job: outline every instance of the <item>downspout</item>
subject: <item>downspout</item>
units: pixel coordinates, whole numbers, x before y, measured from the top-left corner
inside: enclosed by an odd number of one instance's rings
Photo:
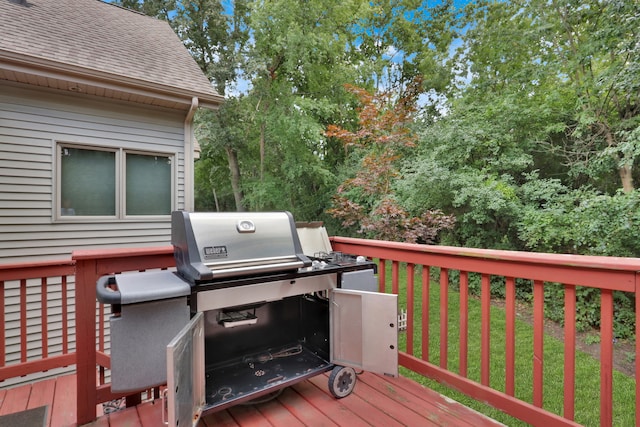
[[[184,209],[188,211],[194,211],[194,206],[194,136],[193,121],[195,113],[198,107],[198,98],[192,96],[191,105],[184,121]]]

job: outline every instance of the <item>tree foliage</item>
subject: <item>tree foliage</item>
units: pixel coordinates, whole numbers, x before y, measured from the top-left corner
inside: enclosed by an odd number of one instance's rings
[[[345,227],[357,226],[357,232],[369,237],[383,240],[434,243],[440,230],[451,228],[455,221],[454,216],[444,215],[440,210],[428,210],[417,216],[411,216],[400,204],[395,194],[394,185],[399,176],[398,164],[404,154],[410,154],[410,149],[415,147],[415,137],[409,128],[416,110],[416,102],[421,84],[421,80],[417,78],[407,88],[404,95],[391,105],[388,104],[389,94],[381,93],[373,95],[360,88],[348,86],[348,90],[358,96],[361,106],[359,110],[359,128],[355,131],[349,131],[335,125],[328,125],[327,136],[339,139],[345,146],[358,148],[363,158],[355,176],[344,181],[339,187],[332,201],[333,206],[328,213],[339,219]]]
[[[436,3],[419,0],[368,1],[294,0],[121,0],[116,3],[169,21],[217,90],[228,99],[218,112],[200,112],[196,118],[197,137],[203,152],[196,166],[196,205],[198,209],[243,210],[290,210],[298,220],[324,220],[333,234],[361,233],[365,237],[479,247],[597,255],[640,256],[637,158],[640,153],[640,9],[633,0],[480,0],[458,10],[451,0]],[[585,290],[580,315],[588,324],[599,303]],[[615,295],[619,307],[633,307],[623,296]]]
[[[534,107],[521,117],[526,121],[521,129],[534,125],[533,129],[544,131],[536,139],[539,150],[556,154],[563,164],[565,173],[579,185],[588,183],[611,187],[610,182],[617,179],[616,187],[629,191],[634,188],[633,163],[637,155],[636,140],[630,132],[638,127],[640,94],[637,75],[640,51],[637,41],[640,15],[633,1],[568,1],[516,0],[509,2],[482,1],[468,7],[465,22],[474,27],[465,34],[463,47],[459,51],[459,59],[471,73],[471,83],[464,89],[464,99],[497,95],[497,101],[508,99],[510,104]]]

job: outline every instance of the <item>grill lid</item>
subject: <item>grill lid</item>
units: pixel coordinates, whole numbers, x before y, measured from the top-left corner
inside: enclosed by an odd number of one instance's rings
[[[172,216],[172,235],[171,242],[174,247],[174,252],[178,273],[192,284],[223,278],[255,274],[293,270],[311,265],[311,261],[303,253],[293,217],[289,212],[261,212],[257,213],[225,212],[192,213],[184,211],[173,211]]]

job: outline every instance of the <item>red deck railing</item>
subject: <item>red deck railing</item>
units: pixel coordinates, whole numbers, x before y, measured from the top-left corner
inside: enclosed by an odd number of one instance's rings
[[[600,385],[600,425],[613,426],[613,291],[637,292],[640,259],[558,255],[417,245],[336,237],[331,240],[335,250],[367,256],[378,260],[381,291],[387,281],[387,266],[391,275],[391,292],[399,293],[401,286],[408,316],[406,349],[399,354],[400,365],[458,390],[476,400],[487,403],[530,424],[574,425],[576,330],[576,285],[601,289]],[[26,323],[27,313],[29,286],[36,286],[42,297],[40,307],[42,322],[41,355],[28,357],[23,343],[21,361],[7,366],[5,360],[6,343],[5,328],[0,328],[0,380],[75,364],[77,371],[77,424],[90,423],[96,416],[96,405],[122,396],[112,394],[104,374],[110,363],[105,344],[105,309],[96,302],[96,279],[105,274],[172,267],[174,262],[171,246],[155,248],[75,251],[71,261],[50,262],[0,266],[0,320],[4,325],[6,313],[5,288],[19,286],[21,343],[27,341]],[[563,415],[558,415],[543,409],[544,383],[544,287],[547,282],[562,283],[564,287],[564,342]],[[517,379],[515,338],[516,300],[516,279],[527,279],[533,282],[533,380],[530,400],[515,397]],[[490,383],[492,362],[491,345],[491,277],[504,277],[506,301],[504,384],[498,387]],[[61,283],[64,325],[69,324],[73,291],[68,284],[75,272],[76,351],[70,350],[68,332],[64,332],[64,349],[55,355],[48,352],[48,318],[51,302],[47,297],[51,283]],[[471,327],[467,314],[469,303],[469,276],[480,275],[481,291],[480,301],[482,314],[479,381],[468,378],[467,372],[470,362],[467,336]],[[449,340],[449,290],[454,275],[459,285],[459,340],[453,348]],[[419,286],[413,282],[419,269],[426,271],[438,270],[439,301],[435,307],[428,297],[432,276],[422,273]],[[438,337],[429,336],[429,311],[440,311]],[[459,352],[459,365],[453,369],[448,366],[450,347]],[[430,354],[429,341],[439,340],[439,355]],[[420,345],[413,343],[416,324],[421,328]],[[636,342],[635,356],[636,370],[640,365],[640,347]],[[640,418],[636,409],[635,423],[640,426]],[[640,394],[636,382],[636,408]],[[636,300],[636,313],[640,312],[640,301]],[[406,283],[400,283],[400,276],[406,277]]]
[[[69,281],[75,272],[73,262],[68,260],[31,263],[0,265],[0,381],[35,373],[75,365],[75,352],[69,349],[69,327],[73,310]],[[60,310],[60,327],[55,333],[60,335],[55,351],[51,351],[50,343],[53,339],[48,321],[35,322],[40,329],[39,333],[29,332],[29,310],[37,312],[42,319],[47,319],[50,312],[54,310]],[[9,333],[17,336],[19,360],[7,361]],[[17,328],[7,329],[9,315],[17,319]],[[29,337],[40,336],[39,340],[29,346]],[[19,304],[7,304],[7,300],[17,298]],[[37,355],[29,354],[32,348],[39,350]],[[31,318],[39,316],[32,313]],[[18,311],[8,313],[12,309]]]
[[[73,253],[72,258],[76,263],[76,296],[77,304],[76,315],[77,371],[77,388],[78,392],[77,419],[79,425],[93,421],[96,417],[96,404],[106,402],[123,396],[111,394],[110,384],[105,383],[105,368],[110,368],[110,357],[105,352],[105,320],[104,305],[96,303],[96,283],[98,278],[108,274],[166,268],[174,266],[173,248],[169,247],[78,251]],[[140,399],[134,397],[126,403],[135,403]]]
[[[336,237],[331,240],[334,250],[378,258],[380,290],[384,290],[387,263],[391,263],[392,292],[399,293],[399,268],[406,268],[407,342],[406,351],[399,354],[400,364],[408,369],[445,384],[479,401],[484,402],[528,423],[535,425],[574,425],[576,332],[576,286],[598,288],[601,294],[600,351],[600,400],[592,403],[600,406],[600,426],[613,426],[613,322],[614,314],[613,291],[624,291],[636,295],[639,283],[640,259],[608,257],[561,255],[420,245]],[[546,282],[561,283],[564,287],[564,382],[557,381],[563,389],[563,416],[543,410],[544,324],[544,287]],[[527,279],[533,282],[533,379],[532,402],[515,398],[514,387],[517,376],[515,351],[516,279]],[[490,345],[491,279],[494,275],[505,278],[505,310],[506,314],[505,337],[505,377],[504,392],[489,385],[491,358]],[[481,275],[481,315],[480,382],[467,378],[468,350],[468,325],[469,276],[472,272]],[[450,272],[459,272],[460,304],[459,365],[457,373],[447,368],[449,342],[448,332]],[[439,268],[440,292],[440,307],[429,307],[430,274],[422,274],[422,301],[415,301],[414,273],[416,266],[429,270]],[[439,364],[432,363],[429,352],[429,309],[440,310]],[[413,345],[415,304],[422,304],[421,337],[422,344],[419,358]],[[640,366],[640,343],[636,340],[635,356],[636,372]],[[640,299],[636,298],[636,337],[640,328],[638,318]],[[640,388],[636,380],[636,408],[640,402]],[[640,412],[636,409],[635,425],[640,425]]]

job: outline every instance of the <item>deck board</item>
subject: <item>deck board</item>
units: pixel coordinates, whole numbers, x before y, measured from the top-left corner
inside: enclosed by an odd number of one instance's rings
[[[344,423],[354,427],[365,427],[370,425],[361,418],[347,408],[344,404],[345,400],[337,400],[325,393],[319,388],[309,381],[305,381],[297,384],[293,387],[301,396],[318,410],[332,420],[334,426],[340,423]]]
[[[56,379],[52,378],[33,383],[27,407],[27,409],[31,409],[51,404],[49,403],[53,401],[56,385]],[[52,413],[50,405],[47,410],[47,425],[51,425]]]
[[[50,427],[67,427],[75,424],[76,418],[76,404],[77,400],[76,389],[76,379],[75,375],[65,375],[57,378],[54,397],[49,407],[51,414]]]
[[[356,385],[362,388],[359,391],[359,396],[362,396],[363,400],[373,407],[382,408],[386,415],[401,425],[406,426],[412,426],[423,425],[425,419],[431,412],[427,411],[423,414],[414,411],[412,407],[405,406],[402,401],[394,405],[388,405],[389,398],[392,395],[397,398],[397,394],[393,395],[392,393],[386,394],[386,390],[380,391],[361,381]],[[386,421],[384,425],[389,425]],[[396,399],[392,401],[398,402]]]
[[[150,427],[161,426],[163,425],[162,420],[161,406],[162,406],[161,400],[157,400],[152,402],[145,402],[137,406],[138,415],[141,423],[142,427]]]
[[[205,426],[208,427],[239,427],[239,425],[233,418],[228,411],[221,411],[210,415],[204,418],[200,423],[199,427]]]
[[[229,412],[234,419],[242,427],[272,427],[272,424],[259,412],[255,406],[251,405],[238,405],[228,409]]]
[[[131,427],[142,427],[138,412],[136,407],[130,407],[112,413],[107,416],[110,426]]]
[[[291,412],[289,408],[282,403],[278,398],[271,401],[257,406],[255,407],[267,421],[273,425],[284,425],[294,427],[304,427],[305,425],[295,414]],[[289,392],[289,389],[285,389],[283,392]]]
[[[304,386],[311,388],[314,387],[307,382],[301,382],[293,388],[285,389],[278,400],[302,425],[307,425],[315,420],[319,426],[333,427],[337,425],[331,419],[330,414],[325,413],[312,403],[315,399],[304,394]]]
[[[27,384],[9,389],[6,393],[3,399],[2,405],[0,408],[0,415],[3,415],[21,411],[27,409],[27,405],[31,391],[31,386]]]
[[[406,378],[389,378],[364,372],[359,378],[352,394],[342,399],[336,399],[329,393],[326,374],[317,376],[284,389],[278,397],[265,403],[252,405],[237,405],[226,410],[205,415],[197,427],[294,427],[298,426],[325,427],[406,426],[471,426],[494,427],[503,425]],[[52,379],[48,379],[8,389],[0,389],[0,415],[45,405],[49,406],[47,427],[75,427],[76,388],[74,375],[67,375]],[[160,399],[100,416],[86,427],[156,427],[162,425],[162,405]]]
[[[420,395],[424,393],[426,389],[417,390],[419,394],[407,389],[403,388],[400,381],[394,381],[392,385],[384,379],[377,376],[367,375],[359,380],[371,388],[371,393],[364,393],[365,396],[375,396],[377,401],[381,404],[388,399],[399,402],[402,405],[395,407],[390,405],[390,415],[395,419],[406,425],[416,425],[420,420],[429,419],[435,425],[455,425],[461,427],[478,427],[478,422],[471,422],[460,415],[456,407],[453,411],[449,405],[440,405],[440,401],[430,401],[422,399]]]
[[[404,426],[400,422],[394,419],[385,412],[382,407],[373,405],[362,397],[366,389],[361,384],[357,383],[353,394],[345,398],[339,400],[340,404],[344,405],[346,409],[365,422],[365,425],[376,427],[393,427]],[[321,377],[311,378],[310,382],[320,389],[327,387],[325,379]],[[348,426],[342,420],[336,419],[337,424],[341,426]]]

